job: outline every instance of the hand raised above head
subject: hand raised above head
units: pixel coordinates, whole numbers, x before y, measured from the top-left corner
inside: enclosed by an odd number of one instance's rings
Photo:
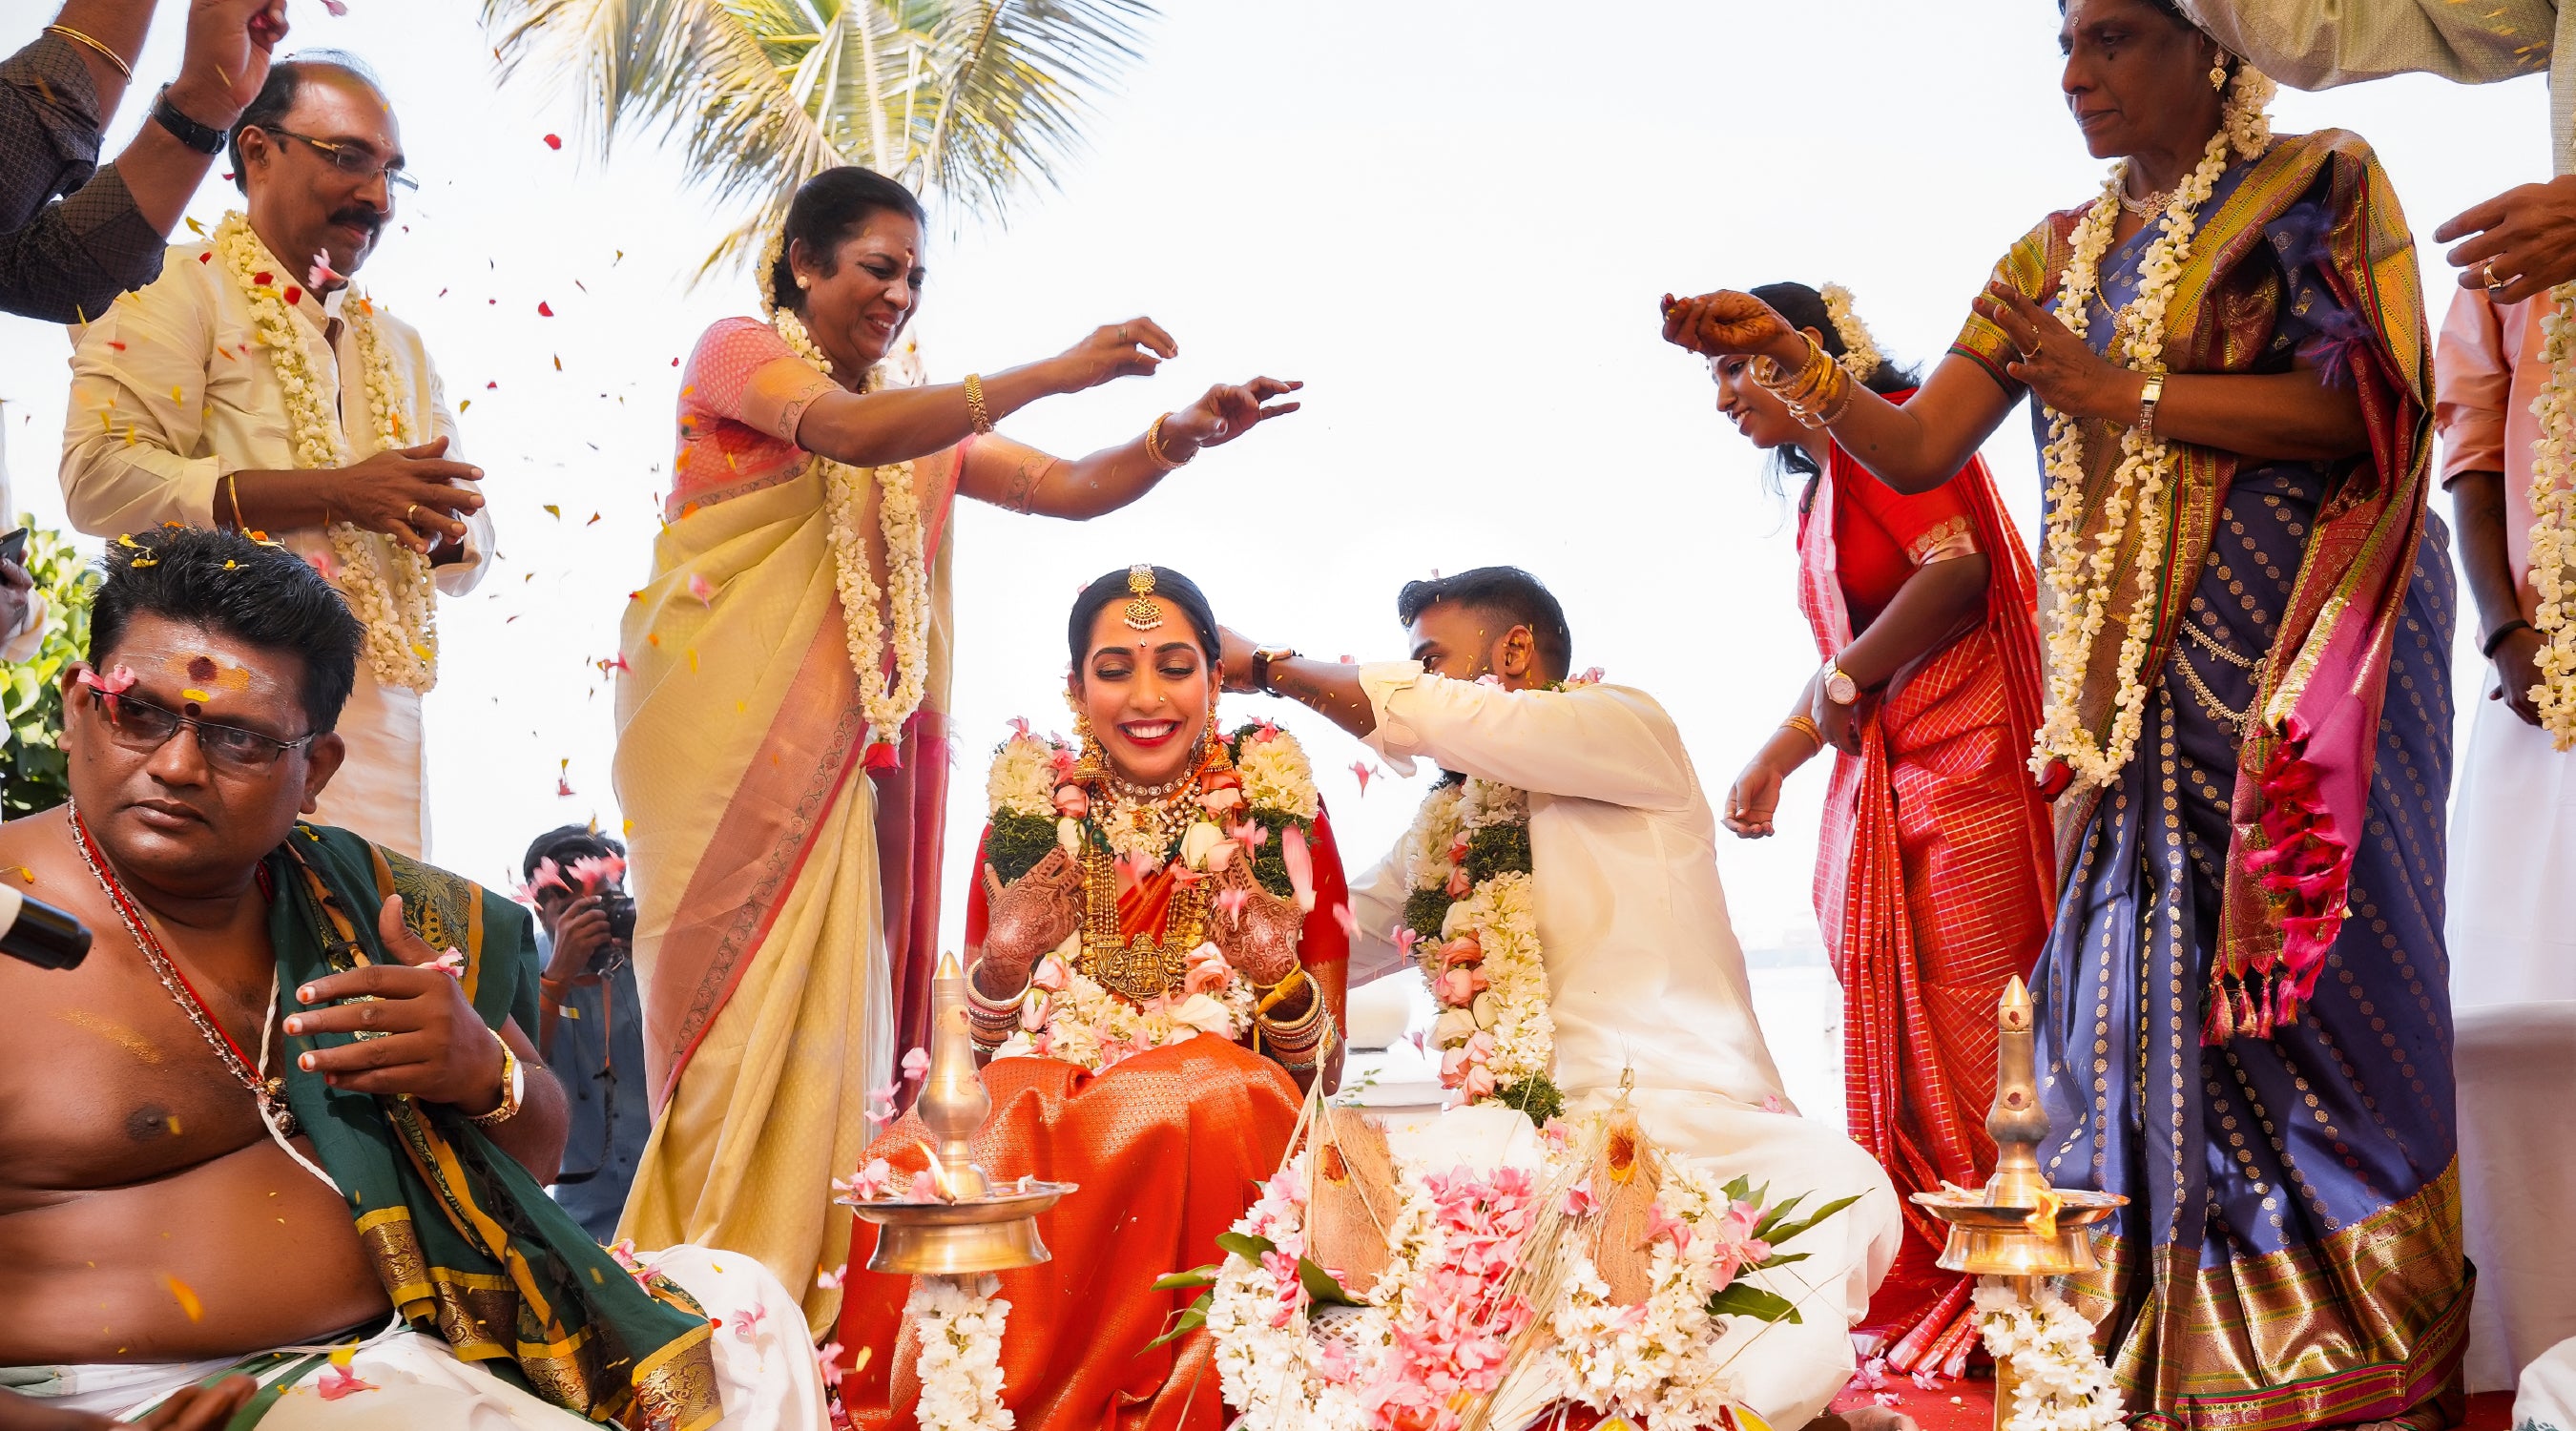
[[[1221,384],[1210,388],[1197,402],[1167,417],[1161,435],[1167,448],[1176,443],[1195,448],[1214,447],[1232,440],[1259,423],[1298,411],[1302,403],[1272,401],[1302,388],[1302,382],[1258,376],[1243,384]]]
[[[1707,357],[1768,355],[1781,360],[1783,350],[1798,336],[1796,330],[1764,301],[1748,293],[1724,289],[1697,297],[1677,299],[1667,294],[1662,302],[1664,340]]]

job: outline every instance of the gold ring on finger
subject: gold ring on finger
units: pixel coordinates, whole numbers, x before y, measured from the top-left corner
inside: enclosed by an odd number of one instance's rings
[[[420,505],[415,502],[407,507],[404,519],[406,524],[410,524]]]

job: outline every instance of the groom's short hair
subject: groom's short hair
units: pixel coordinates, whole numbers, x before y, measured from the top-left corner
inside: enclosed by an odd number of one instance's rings
[[[240,135],[252,127],[274,132],[294,105],[304,86],[317,70],[337,70],[359,80],[391,104],[380,80],[364,60],[351,52],[335,49],[309,49],[272,63],[262,88],[237,119],[228,139],[228,156],[236,188],[247,193],[247,169],[241,152]]]
[[[1407,583],[1399,593],[1397,607],[1400,622],[1409,628],[1425,611],[1436,605],[1455,605],[1526,627],[1533,633],[1535,653],[1544,678],[1561,682],[1572,671],[1572,637],[1560,603],[1537,577],[1515,566],[1491,566]]]
[[[340,593],[306,560],[282,546],[225,530],[164,526],[120,537],[107,546],[90,613],[87,659],[95,669],[110,669],[119,640],[135,615],[148,614],[217,631],[255,647],[294,654],[304,661],[298,700],[315,733],[333,730],[351,692],[366,633]]]

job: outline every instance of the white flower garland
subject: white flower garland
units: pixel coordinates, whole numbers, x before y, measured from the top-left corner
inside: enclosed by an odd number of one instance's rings
[[[2576,749],[2576,592],[2568,581],[2569,563],[2576,558],[2576,360],[2576,281],[2552,288],[2549,307],[2540,314],[2543,336],[2541,359],[2549,368],[2550,378],[2532,405],[2541,433],[2534,443],[2529,501],[2535,518],[2530,533],[2532,583],[2538,600],[2532,625],[2543,641],[2536,660],[2538,681],[2530,693],[2557,751]]]
[[[2007,1278],[1981,1277],[1972,1295],[1982,1335],[1991,1354],[2000,1362],[2008,1360],[2017,1380],[2003,1431],[2108,1431],[2122,1424],[2124,1413],[2121,1391],[2092,1345],[2093,1325],[2061,1297],[2050,1280],[2038,1279],[2036,1296],[2026,1300]]]
[[[2169,486],[2178,462],[2172,445],[2128,426],[2102,510],[2105,523],[2088,555],[2081,538],[2086,468],[2082,427],[2075,417],[2051,408],[2044,466],[2048,478],[2045,581],[2049,595],[2046,705],[2029,766],[2036,776],[2063,760],[2079,789],[2108,786],[2133,755],[2147,701],[2142,668],[2156,628]],[[2139,372],[2162,372],[2166,309],[2179,283],[2201,207],[2236,153],[2250,160],[2268,146],[2270,81],[2249,63],[2240,65],[2220,123],[2195,170],[2175,189],[2159,221],[2160,233],[2141,258],[2139,291],[2118,315],[2112,360]],[[2118,657],[2112,726],[2107,746],[2097,741],[2078,711],[2096,641],[2106,621],[2113,565],[2132,514],[2139,524],[2134,597]],[[2079,341],[2088,333],[2090,306],[2100,291],[2100,266],[2120,217],[2128,160],[2114,164],[2100,195],[2074,231],[2070,261],[2061,278],[2057,317]]]
[[[1431,1038],[1442,1059],[1442,1080],[1464,1103],[1486,1101],[1502,1087],[1553,1074],[1553,1024],[1545,965],[1535,920],[1531,872],[1505,871],[1472,885],[1449,906],[1437,939],[1416,938],[1413,955],[1442,1011]],[[1497,783],[1473,778],[1435,787],[1425,799],[1396,852],[1409,891],[1455,890],[1464,879],[1459,862],[1472,835],[1486,828],[1528,824],[1526,793]]]
[[[1098,1072],[1130,1056],[1206,1034],[1237,1042],[1252,1027],[1257,999],[1250,982],[1233,970],[1213,941],[1203,942],[1193,956],[1219,977],[1197,992],[1170,993],[1139,1007],[1078,972],[1082,933],[1078,927],[1057,949],[1040,959],[1021,1004],[1022,1030],[996,1048],[994,1057],[1045,1056]],[[1054,820],[1062,848],[1079,858],[1084,825],[1059,811],[1056,794],[1072,761],[1072,752],[1059,741],[1032,732],[1024,723],[996,752],[987,777],[988,814]],[[1239,742],[1235,764],[1245,807],[1313,818],[1322,809],[1308,757],[1293,734],[1274,727]],[[1115,852],[1144,870],[1157,868],[1169,852],[1163,836],[1110,821],[1099,824]],[[1192,820],[1183,834],[1178,860],[1184,869],[1205,875],[1212,851],[1231,839],[1214,817]],[[1226,818],[1249,819],[1247,810],[1237,806]]]
[[[1276,1250],[1255,1260],[1230,1250],[1217,1267],[1205,1309],[1224,1401],[1243,1416],[1237,1431],[1384,1431],[1391,1408],[1375,1402],[1400,1375],[1398,1334],[1415,1302],[1455,1275],[1431,1179],[1467,1173],[1398,1163],[1395,1213],[1384,1230],[1389,1262],[1371,1287],[1348,1289],[1363,1305],[1318,1311],[1297,1279],[1297,1261],[1307,1253],[1305,1232],[1312,1152],[1301,1152],[1269,1182],[1233,1231],[1270,1242]],[[1556,1238],[1562,1288],[1552,1303],[1536,1310],[1546,1329],[1533,1366],[1563,1396],[1640,1425],[1681,1427],[1730,1425],[1718,1412],[1743,1405],[1721,1349],[1728,1319],[1708,1313],[1710,1298],[1771,1249],[1748,1241],[1764,1210],[1735,1204],[1694,1164],[1658,1153],[1657,1211],[1687,1231],[1658,1238],[1650,1256],[1648,1299],[1634,1306],[1618,1306],[1585,1248],[1590,1240],[1572,1224]],[[1592,1140],[1569,1128],[1563,1138],[1548,1138],[1542,1166],[1527,1173],[1536,1188],[1563,1186]]]
[[[877,763],[877,747],[899,748],[904,726],[922,704],[928,675],[930,603],[925,532],[911,461],[860,469],[814,454],[824,478],[838,595],[844,610],[847,648],[858,680],[861,710],[867,721],[871,764]],[[828,376],[834,368],[793,310],[776,309],[770,323],[797,356]],[[879,523],[886,547],[887,589],[881,593],[870,564],[863,524],[870,488],[879,496]],[[874,391],[883,384],[885,369],[881,364],[864,377],[860,391]],[[890,625],[895,669],[890,681],[885,668]]]
[[[1819,291],[1830,321],[1846,350],[1836,361],[1854,381],[1866,384],[1877,372],[1885,360],[1870,331],[1855,312],[1853,294],[1841,284],[1829,283]]]
[[[370,301],[354,294],[342,306],[358,355],[374,446],[360,455],[345,438],[338,414],[324,401],[311,351],[285,300],[279,262],[265,249],[242,212],[228,213],[213,233],[213,247],[250,306],[257,344],[267,352],[281,389],[296,464],[305,469],[342,468],[375,452],[409,445],[411,429],[397,378]],[[365,629],[365,654],[378,683],[425,693],[434,687],[437,673],[436,588],[428,560],[385,536],[343,521],[329,525],[328,538],[338,569],[335,581]]]
[[[1016,1415],[1000,1403],[1003,1380],[1000,1358],[1003,1334],[1011,1303],[996,1296],[1000,1280],[990,1275],[975,1278],[917,1275],[903,1313],[905,1321],[916,1329],[919,1345],[917,1372],[921,1388],[916,1414],[922,1431],[1013,1431]]]

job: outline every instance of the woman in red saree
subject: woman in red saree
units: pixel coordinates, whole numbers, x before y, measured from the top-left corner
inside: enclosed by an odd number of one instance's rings
[[[1769,836],[1783,779],[1829,746],[1837,749],[1819,848],[1814,901],[1843,994],[1847,1113],[1852,1137],[1879,1158],[1902,1194],[1984,1182],[1996,1154],[1982,1124],[1995,1089],[1995,1003],[2009,977],[2029,975],[2050,926],[2055,877],[2046,804],[2024,766],[2041,704],[2033,568],[1980,460],[1972,458],[1951,483],[1914,496],[1892,491],[1750,377],[1746,359],[1715,362],[1722,411],[1748,439],[1809,479],[1800,510],[1800,601],[1825,665],[1731,790],[1726,822],[1740,837]],[[1975,1333],[1968,1278],[1936,1268],[1945,1227],[1907,1202],[1908,1238],[1872,1302],[1869,1325],[1896,1368],[1962,1370]],[[1872,388],[1901,400],[1914,381],[1879,355],[1840,290],[1784,283],[1753,290]]]
[[[989,430],[1028,403],[1153,371],[1174,343],[1149,319],[1101,329],[1063,355],[954,384],[907,384],[898,344],[925,282],[921,206],[900,184],[864,169],[841,166],[806,181],[791,205],[775,255],[760,272],[769,320],[722,319],[701,338],[681,382],[678,450],[651,579],[628,603],[618,661],[616,782],[638,884],[633,952],[641,988],[654,1125],[620,1228],[647,1247],[695,1240],[758,1258],[804,1301],[811,1331],[833,1326],[841,1294],[814,1278],[846,1246],[848,1215],[823,1194],[870,1138],[864,1093],[888,1078],[908,1001],[925,1000],[948,745],[944,709],[950,656],[948,514],[957,497],[1078,521],[1139,500],[1189,457],[1295,405],[1262,403],[1294,386],[1267,379],[1215,388],[1133,439],[1079,459],[1057,459]]]
[[[1265,723],[1225,735],[1213,720],[1222,676],[1218,627],[1197,587],[1169,568],[1142,566],[1105,575],[1077,599],[1068,630],[1080,751],[1022,732],[999,750],[988,785],[994,807],[968,897],[969,1009],[994,1110],[976,1137],[978,1163],[997,1181],[1026,1175],[1081,1184],[1040,1221],[1052,1262],[1000,1275],[999,1297],[1011,1306],[1001,1344],[1002,1400],[1024,1431],[1218,1431],[1226,1422],[1205,1329],[1147,1348],[1191,1294],[1153,1288],[1163,1274],[1202,1262],[1284,1159],[1306,1087],[1336,1079],[1348,945],[1344,873],[1305,758],[1292,736]],[[873,1224],[856,1224],[839,1341],[859,1363],[838,1387],[853,1424],[871,1431],[909,1431],[918,1424],[917,1344],[904,1325],[910,1280],[858,1271],[876,1248]],[[910,1115],[870,1149],[860,1184],[922,1170],[925,1127]]]

